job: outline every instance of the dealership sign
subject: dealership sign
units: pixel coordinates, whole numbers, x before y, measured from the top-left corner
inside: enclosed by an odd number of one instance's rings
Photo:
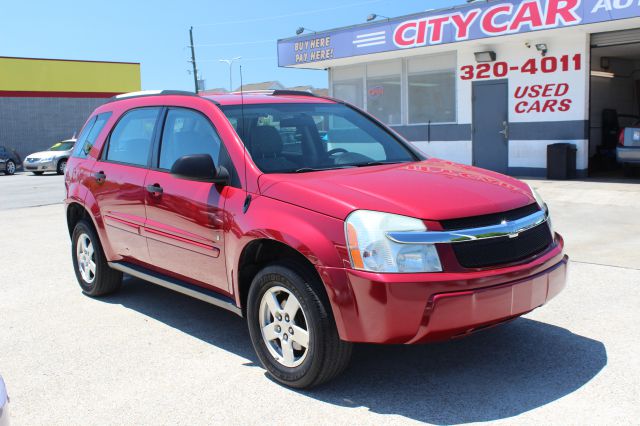
[[[548,29],[555,29],[640,16],[640,0],[511,0],[491,2],[442,11],[427,12],[398,19],[394,19],[378,23],[328,31],[307,36],[278,41],[278,57],[280,66],[288,66],[388,51],[458,42]]]

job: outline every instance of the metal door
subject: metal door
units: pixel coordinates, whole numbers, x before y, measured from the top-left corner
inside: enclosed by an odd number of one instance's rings
[[[472,127],[473,165],[506,174],[508,170],[508,148],[509,134],[508,111],[508,87],[507,80],[494,80],[473,83],[473,122]]]

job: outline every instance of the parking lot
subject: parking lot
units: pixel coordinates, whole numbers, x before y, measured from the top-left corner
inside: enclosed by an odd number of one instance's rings
[[[555,229],[564,235],[572,261],[567,289],[551,303],[511,323],[461,340],[424,346],[357,346],[350,369],[336,381],[313,391],[293,391],[268,380],[254,353],[243,320],[225,311],[139,280],[127,279],[121,293],[99,300],[83,296],[75,280],[70,257],[70,243],[61,202],[64,195],[63,176],[34,176],[22,173],[15,176],[0,176],[0,371],[10,392],[12,421],[15,425],[52,424],[341,424],[468,423],[494,421],[506,424],[633,424],[640,418],[640,327],[640,181],[531,181],[550,205]]]

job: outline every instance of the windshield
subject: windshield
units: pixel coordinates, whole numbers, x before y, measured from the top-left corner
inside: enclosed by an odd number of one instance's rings
[[[67,151],[73,149],[75,142],[69,142],[63,141],[65,142],[59,142],[55,144],[49,148],[49,151]]]
[[[221,108],[242,139],[257,166],[265,173],[297,173],[352,167],[360,167],[396,163],[410,162],[418,160],[417,156],[379,125],[360,113],[346,106],[339,104],[262,104],[244,105],[244,114],[240,105],[225,106]]]

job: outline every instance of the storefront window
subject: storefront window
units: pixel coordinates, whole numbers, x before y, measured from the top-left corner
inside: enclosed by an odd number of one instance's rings
[[[456,122],[456,85],[455,54],[447,54],[408,60],[409,71],[408,80],[409,124]]]
[[[402,122],[401,109],[401,77],[402,65],[400,61],[394,61],[385,63],[367,65],[367,111],[386,124],[399,124]]]
[[[345,101],[361,108],[364,108],[364,98],[363,94],[364,90],[363,84],[364,70],[364,66],[356,66],[352,67],[340,67],[332,70],[332,81],[333,97]]]

